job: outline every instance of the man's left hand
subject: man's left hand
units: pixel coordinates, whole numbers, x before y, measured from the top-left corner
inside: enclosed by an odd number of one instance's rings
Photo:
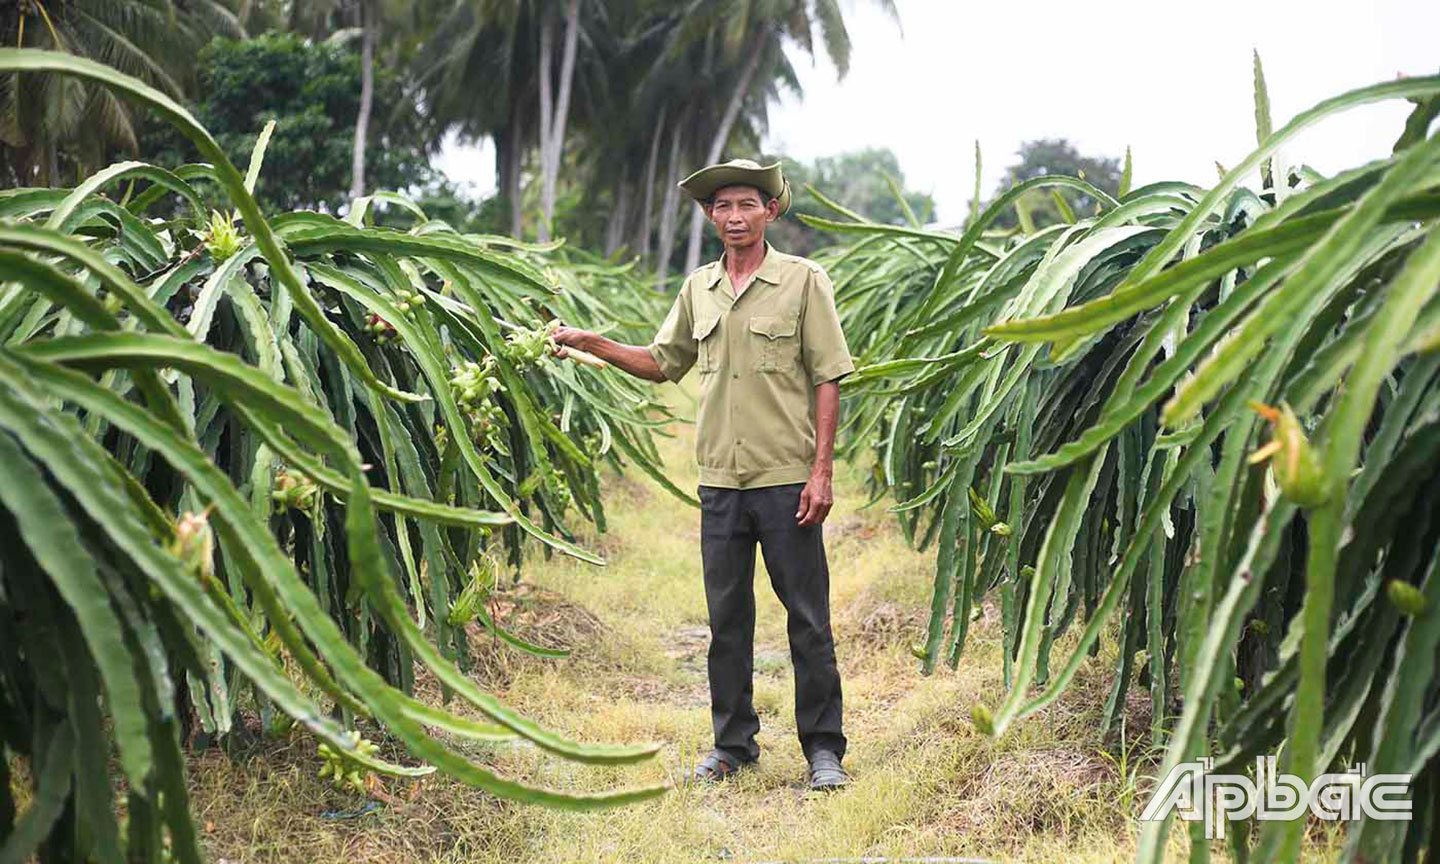
[[[833,506],[832,475],[816,473],[811,475],[800,494],[799,505],[796,515],[799,525],[803,527],[822,524]]]

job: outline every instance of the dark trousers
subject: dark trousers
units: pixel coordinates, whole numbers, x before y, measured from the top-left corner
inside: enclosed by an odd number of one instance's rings
[[[829,749],[843,757],[847,742],[842,731],[842,695],[830,622],[828,573],[821,525],[799,527],[795,516],[804,483],[742,490],[699,486],[702,509],[702,558],[711,636],[708,664],[715,746],[746,762],[759,757],[756,735],[760,723],[753,705],[753,649],[756,608],[754,590],[755,549],[758,542],[776,594],[787,611],[789,645],[795,674],[795,717],[799,740],[808,760],[816,750]]]

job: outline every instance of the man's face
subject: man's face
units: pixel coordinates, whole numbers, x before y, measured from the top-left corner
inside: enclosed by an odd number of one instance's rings
[[[762,242],[767,224],[778,217],[778,201],[774,199],[767,200],[759,190],[751,186],[725,186],[715,192],[712,202],[705,208],[707,216],[716,229],[726,247],[747,246]]]

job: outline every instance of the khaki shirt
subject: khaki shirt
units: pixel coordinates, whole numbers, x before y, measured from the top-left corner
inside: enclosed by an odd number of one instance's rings
[[[701,393],[696,451],[700,485],[730,488],[753,488],[803,482],[810,477],[816,451],[814,387],[855,371],[835,307],[832,283],[818,263],[776,251],[767,242],[765,258],[750,284],[737,300],[722,259],[691,272],[648,350],[668,380],[678,383],[693,365],[699,370]]]

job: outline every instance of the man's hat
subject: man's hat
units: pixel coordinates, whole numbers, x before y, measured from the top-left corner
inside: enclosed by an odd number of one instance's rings
[[[778,199],[779,216],[787,212],[791,202],[791,190],[788,182],[783,176],[779,161],[766,167],[747,159],[736,159],[702,168],[684,179],[677,185],[695,200],[702,203],[721,188],[733,185],[745,185],[754,187],[770,197]]]

